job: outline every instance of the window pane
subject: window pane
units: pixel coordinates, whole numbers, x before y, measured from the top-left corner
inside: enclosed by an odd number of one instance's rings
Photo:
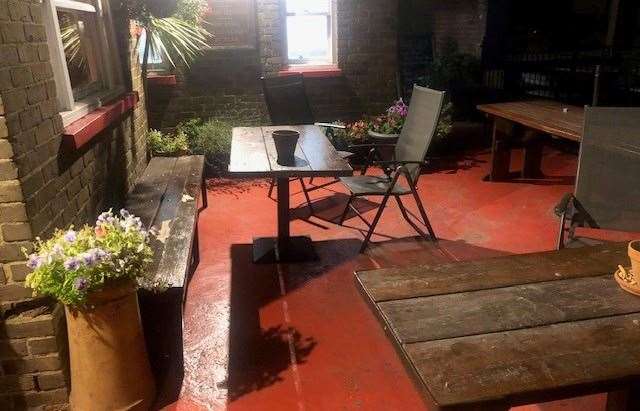
[[[97,40],[96,23],[93,14],[59,9],[57,12],[63,46],[73,93],[75,99],[81,99],[101,88],[97,53],[99,49]]]
[[[323,13],[330,14],[330,0],[286,0],[287,8],[287,12],[290,13],[300,14],[309,13]]]
[[[302,64],[311,62],[330,63],[330,52],[327,16],[287,16],[287,22],[288,56],[290,63],[297,64]]]

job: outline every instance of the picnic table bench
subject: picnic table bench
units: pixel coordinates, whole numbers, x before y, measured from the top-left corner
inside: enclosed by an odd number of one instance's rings
[[[168,376],[181,375],[183,362],[182,343],[183,324],[182,319],[184,299],[190,274],[199,260],[197,226],[199,203],[206,209],[207,204],[206,189],[203,178],[204,164],[204,156],[185,156],[181,157],[155,157],[149,163],[143,175],[138,179],[134,188],[126,200],[125,208],[140,218],[147,229],[152,227],[159,231],[157,237],[152,237],[151,244],[155,256],[150,269],[158,281],[168,286],[167,290],[157,294],[143,290],[139,292],[140,308],[147,346],[160,393],[167,395],[178,395],[160,387],[164,384],[170,384]]]
[[[608,410],[640,410],[638,383],[640,376],[640,298],[621,290],[612,276],[617,266],[627,261],[626,244],[612,243],[599,246],[431,266],[383,269],[355,273],[356,284],[380,321],[431,410],[506,410],[513,406],[543,402],[593,393],[609,392]]]

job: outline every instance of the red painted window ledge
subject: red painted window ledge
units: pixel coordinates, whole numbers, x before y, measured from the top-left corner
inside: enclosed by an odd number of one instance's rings
[[[149,85],[160,86],[173,86],[177,84],[177,80],[175,75],[147,75],[147,81]]]
[[[125,94],[112,102],[97,109],[83,117],[66,126],[63,132],[63,144],[70,149],[78,149],[90,142],[93,138],[120,118],[125,113],[132,109],[139,102],[139,97],[137,92],[131,92]]]
[[[280,71],[278,74],[282,76],[301,73],[305,78],[315,78],[338,77],[342,75],[342,70],[338,67],[334,65],[327,65],[323,66],[292,66]]]

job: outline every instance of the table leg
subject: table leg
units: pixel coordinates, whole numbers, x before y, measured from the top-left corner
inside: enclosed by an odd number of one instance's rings
[[[640,384],[636,383],[631,385],[628,388],[616,391],[609,392],[607,395],[606,411],[635,411],[640,409]]]
[[[522,173],[522,178],[540,178],[544,176],[541,169],[541,164],[544,144],[543,143],[542,135],[538,132],[534,130],[529,129],[523,132],[524,156],[524,161]]]
[[[263,238],[254,239],[253,250],[253,259],[254,263],[298,262],[317,260],[318,257],[313,248],[312,242],[310,238],[301,236],[297,237],[291,237],[290,232],[290,190],[288,178],[277,178],[277,237]]]
[[[492,144],[491,167],[490,173],[488,177],[488,181],[499,181],[508,179],[511,156],[511,150],[510,143],[514,130],[514,125],[509,121],[498,118],[494,118],[493,123]]]
[[[279,252],[283,254],[287,254],[287,248],[289,244],[290,234],[290,193],[289,178],[277,178],[277,202],[278,206],[277,217],[278,247]]]

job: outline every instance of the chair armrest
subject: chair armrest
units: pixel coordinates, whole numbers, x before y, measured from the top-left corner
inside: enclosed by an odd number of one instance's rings
[[[339,129],[343,130],[346,129],[346,126],[337,124],[329,123],[317,122],[313,124],[316,126],[328,128]]]
[[[563,196],[563,197],[554,208],[554,212],[556,216],[560,217],[568,211],[572,204],[575,197],[574,197],[573,193],[568,193]]]
[[[371,143],[367,143],[365,144],[354,144],[349,146],[349,149],[365,149],[367,148],[372,149],[384,147],[394,148],[396,144],[384,143],[379,144]]]
[[[384,166],[396,166],[417,165],[421,165],[425,166],[429,164],[429,160],[419,161],[411,161],[389,160],[383,160],[381,161],[375,161],[371,164],[373,165]]]

